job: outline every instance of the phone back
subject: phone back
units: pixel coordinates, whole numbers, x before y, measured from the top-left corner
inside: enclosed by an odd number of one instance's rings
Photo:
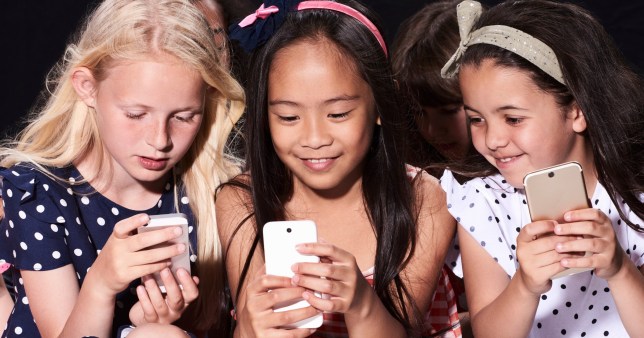
[[[559,222],[563,222],[563,216],[566,211],[588,208],[589,206],[581,166],[575,162],[569,162],[559,165],[543,169],[527,174],[524,179],[524,184],[530,215],[532,221],[547,220],[555,220]]]

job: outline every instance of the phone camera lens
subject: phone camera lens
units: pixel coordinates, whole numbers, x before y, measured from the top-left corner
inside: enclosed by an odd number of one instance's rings
[[[290,228],[285,229],[287,230],[287,233],[291,233],[292,231],[292,229]]]
[[[549,177],[551,178],[555,176],[554,172],[549,172],[548,174],[548,178]]]

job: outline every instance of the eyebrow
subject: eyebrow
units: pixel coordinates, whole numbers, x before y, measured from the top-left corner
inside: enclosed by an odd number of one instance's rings
[[[510,105],[505,105],[507,106],[502,106],[496,109],[495,112],[499,112],[509,110],[517,110],[526,111],[529,109],[521,108],[516,106]],[[480,114],[481,113],[477,110],[467,105],[464,105],[464,109],[467,110],[469,110]]]
[[[328,99],[323,102],[323,105],[329,105],[337,102],[352,101],[358,100],[361,97],[358,95],[341,95]],[[270,101],[269,102],[269,106],[279,105],[296,106],[300,106],[300,104],[296,102],[287,100],[272,100]]]

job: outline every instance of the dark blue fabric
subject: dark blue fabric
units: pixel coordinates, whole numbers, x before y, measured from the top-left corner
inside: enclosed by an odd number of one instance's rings
[[[229,36],[231,40],[239,41],[241,47],[248,52],[251,52],[258,47],[264,44],[283,23],[289,11],[293,11],[302,0],[266,0],[264,3],[264,8],[276,5],[279,9],[278,13],[274,13],[264,19],[259,18],[251,25],[244,27],[240,27],[237,23],[229,27]]]
[[[58,168],[49,168],[53,174],[67,181],[54,180],[32,167],[18,165],[8,169],[0,168],[0,175],[3,179],[3,197],[5,205],[5,217],[0,223],[0,258],[14,265],[9,272],[17,298],[15,306],[2,337],[24,337],[35,338],[40,336],[32,316],[19,270],[50,270],[72,264],[77,274],[78,282],[81,286],[88,270],[105,244],[117,222],[140,213],[146,213],[151,215],[176,212],[174,205],[174,187],[169,183],[156,205],[148,210],[138,211],[125,208],[111,201],[93,190],[89,184],[72,185],[68,182],[83,180],[80,174],[74,167]],[[118,327],[129,324],[128,311],[137,300],[135,289],[141,282],[137,279],[125,290],[117,295],[112,337],[114,336]],[[179,188],[179,211],[187,215],[189,219],[191,248],[191,261],[195,262],[196,236],[194,217],[189,207],[187,198]],[[52,285],[51,292],[56,292],[56,286]]]

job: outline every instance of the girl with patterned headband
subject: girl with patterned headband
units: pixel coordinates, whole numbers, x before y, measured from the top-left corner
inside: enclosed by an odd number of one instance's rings
[[[441,330],[448,337],[460,336],[454,298],[442,267],[447,248],[454,233],[455,223],[447,211],[443,193],[435,178],[405,165],[400,155],[404,145],[399,131],[405,126],[387,58],[387,49],[370,11],[355,1],[268,1],[230,33],[247,49],[253,49],[247,120],[246,124],[247,172],[224,186],[216,197],[217,212],[231,292],[235,303],[236,337],[248,337],[274,335],[332,337],[403,337]],[[293,265],[293,278],[273,276],[264,274],[262,227],[269,221],[313,219],[322,242],[305,244],[299,248],[301,253],[321,257],[321,263],[301,263]],[[294,329],[286,333],[282,327],[308,318],[324,311],[324,324],[318,329]],[[277,304],[303,298],[311,306],[286,312],[273,312]]]
[[[451,166],[452,170],[475,178],[461,185],[447,171],[441,181],[447,194],[450,211],[460,224],[458,231],[462,262],[456,262],[456,271],[464,276],[475,337],[601,337],[640,337],[644,329],[644,232],[644,177],[643,173],[644,131],[644,103],[641,81],[625,64],[604,29],[587,11],[575,5],[539,0],[505,2],[481,14],[478,2],[464,1],[458,7],[461,44],[443,70],[445,77],[458,74],[473,143],[480,156],[466,168]],[[523,184],[524,176],[533,171],[571,161],[581,163],[588,198],[592,207],[567,211],[561,220],[531,221]],[[569,268],[586,268],[585,272],[555,278]],[[586,252],[585,257],[575,253]]]

